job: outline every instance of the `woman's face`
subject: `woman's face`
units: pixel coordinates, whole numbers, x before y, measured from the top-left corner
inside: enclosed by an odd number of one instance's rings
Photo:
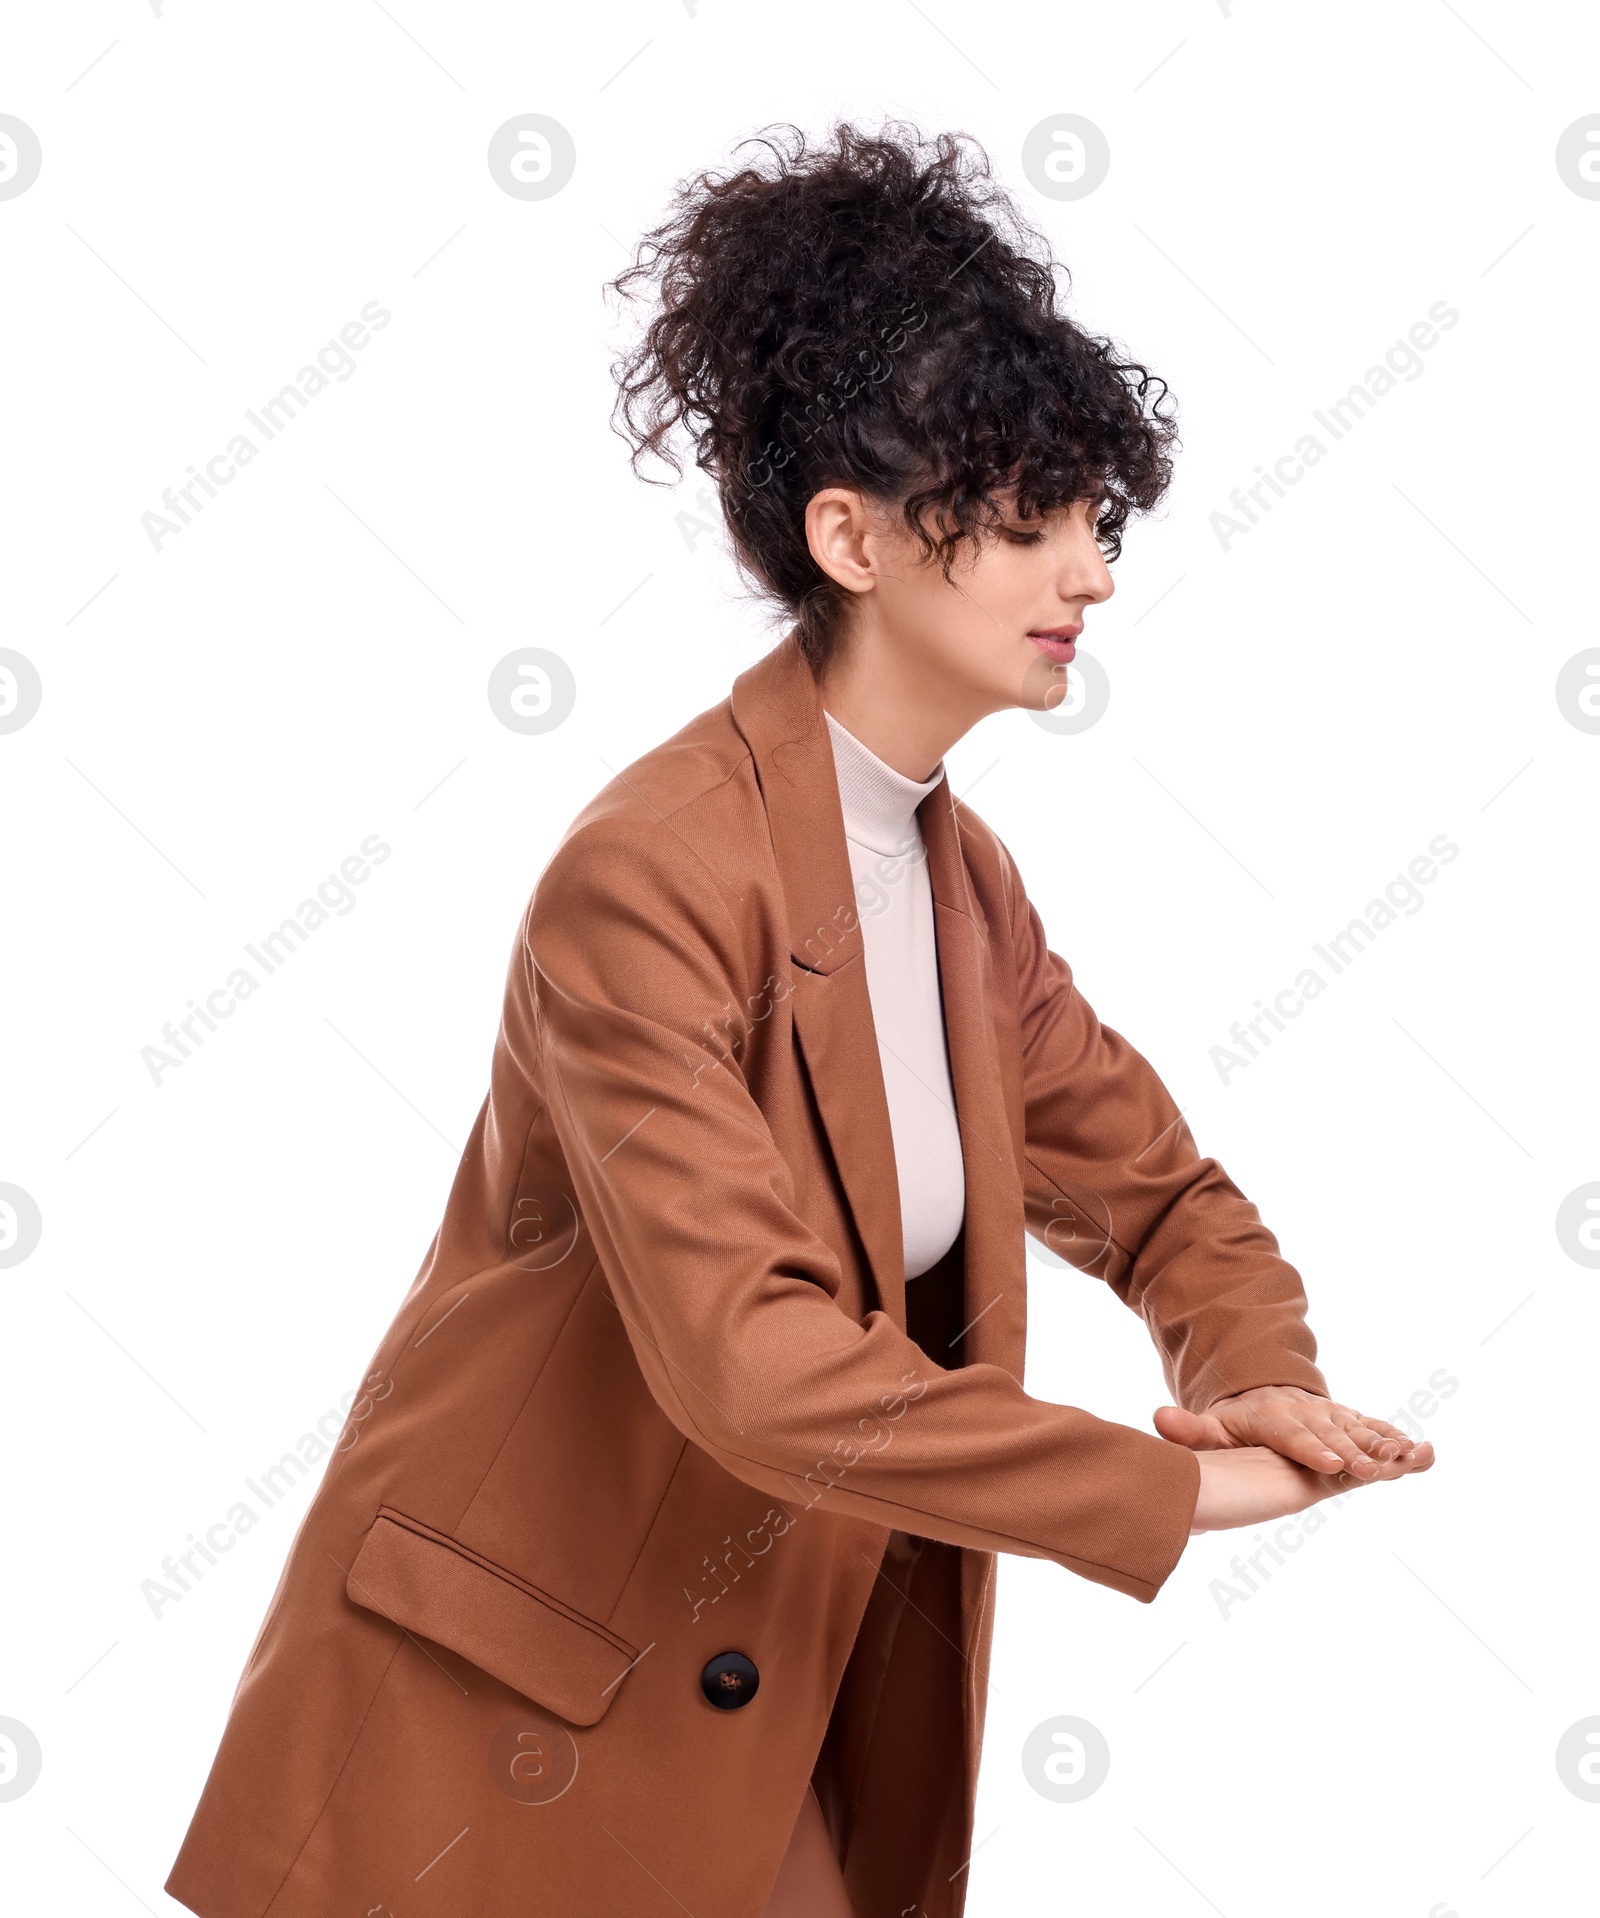
[[[1093,531],[1093,507],[1087,499],[1024,522],[1010,506],[999,529],[963,544],[947,581],[937,561],[928,559],[897,514],[844,489],[828,489],[811,500],[807,522],[817,560],[851,597],[840,654],[898,681],[909,671],[945,706],[955,705],[973,722],[989,713],[1017,706],[1040,710],[1058,703],[1065,691],[1065,670],[1089,606],[1108,599],[1115,587]]]

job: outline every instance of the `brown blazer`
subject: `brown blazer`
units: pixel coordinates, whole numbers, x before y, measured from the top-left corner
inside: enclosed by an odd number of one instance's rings
[[[952,1070],[965,1157],[966,1224],[954,1256],[911,1288],[954,1287],[932,1356],[907,1335],[897,1181],[839,801],[818,690],[791,636],[737,681],[730,697],[619,775],[579,815],[537,883],[513,955],[491,1079],[433,1245],[381,1346],[287,1561],[167,1891],[206,1918],[514,1918],[536,1909],[595,1918],[758,1918],[813,1773],[859,1913],[957,1918],[963,1902],[999,1550],[1041,1558],[1148,1602],[1183,1553],[1199,1480],[1195,1455],[1156,1436],[1024,1392],[1025,1229],[1112,1287],[1149,1325],[1174,1399],[1188,1407],[1274,1381],[1324,1392],[1299,1279],[1252,1206],[1195,1143],[1151,1065],[1092,1012],[1053,953],[1002,842],[942,784],[922,805]]]

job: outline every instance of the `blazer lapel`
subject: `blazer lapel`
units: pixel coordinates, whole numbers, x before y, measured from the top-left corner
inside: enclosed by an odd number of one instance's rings
[[[831,747],[816,682],[792,635],[736,681],[731,699],[734,717],[752,752],[784,891],[791,957],[797,967],[791,1006],[813,1091],[883,1310],[905,1329],[904,1255],[894,1148],[867,983],[864,953]]]
[[[829,737],[817,684],[792,635],[734,683],[733,718],[750,744],[785,894],[791,956],[799,969],[792,1002],[796,1028],[829,1142],[884,1309],[903,1330],[905,1322],[904,1254],[893,1143],[867,984],[863,947]],[[966,1194],[965,1255],[966,1361],[998,1364],[1020,1378],[1026,1318],[1021,1139],[1015,1135],[997,1037],[987,929],[971,890],[961,849],[956,805],[946,778],[918,809],[928,855],[946,1029],[962,1146]]]

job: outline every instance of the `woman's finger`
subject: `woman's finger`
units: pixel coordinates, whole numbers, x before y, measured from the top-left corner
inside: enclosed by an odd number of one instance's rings
[[[1341,1467],[1361,1482],[1371,1482],[1382,1469],[1382,1462],[1370,1456],[1364,1445],[1345,1427],[1332,1418],[1319,1420],[1308,1428],[1315,1439],[1337,1458]]]
[[[1409,1437],[1391,1424],[1341,1407],[1333,1415],[1334,1420],[1373,1458],[1386,1462],[1405,1458],[1414,1448]]]
[[[1393,1445],[1395,1449],[1390,1456],[1407,1457],[1415,1448],[1416,1441],[1401,1429],[1383,1420],[1366,1415],[1356,1415],[1359,1423],[1368,1431],[1375,1435],[1380,1442]]]
[[[1270,1427],[1260,1421],[1257,1442],[1267,1444],[1272,1450],[1320,1475],[1335,1473],[1348,1466],[1351,1459],[1361,1456],[1357,1447],[1347,1443],[1344,1451],[1334,1450],[1321,1433],[1301,1420],[1274,1421]]]

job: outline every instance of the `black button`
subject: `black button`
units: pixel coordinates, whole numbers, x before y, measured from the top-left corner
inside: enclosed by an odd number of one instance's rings
[[[714,1657],[705,1667],[701,1675],[701,1688],[707,1700],[718,1709],[731,1710],[743,1707],[753,1699],[759,1687],[760,1676],[756,1665],[742,1653],[729,1651]]]

